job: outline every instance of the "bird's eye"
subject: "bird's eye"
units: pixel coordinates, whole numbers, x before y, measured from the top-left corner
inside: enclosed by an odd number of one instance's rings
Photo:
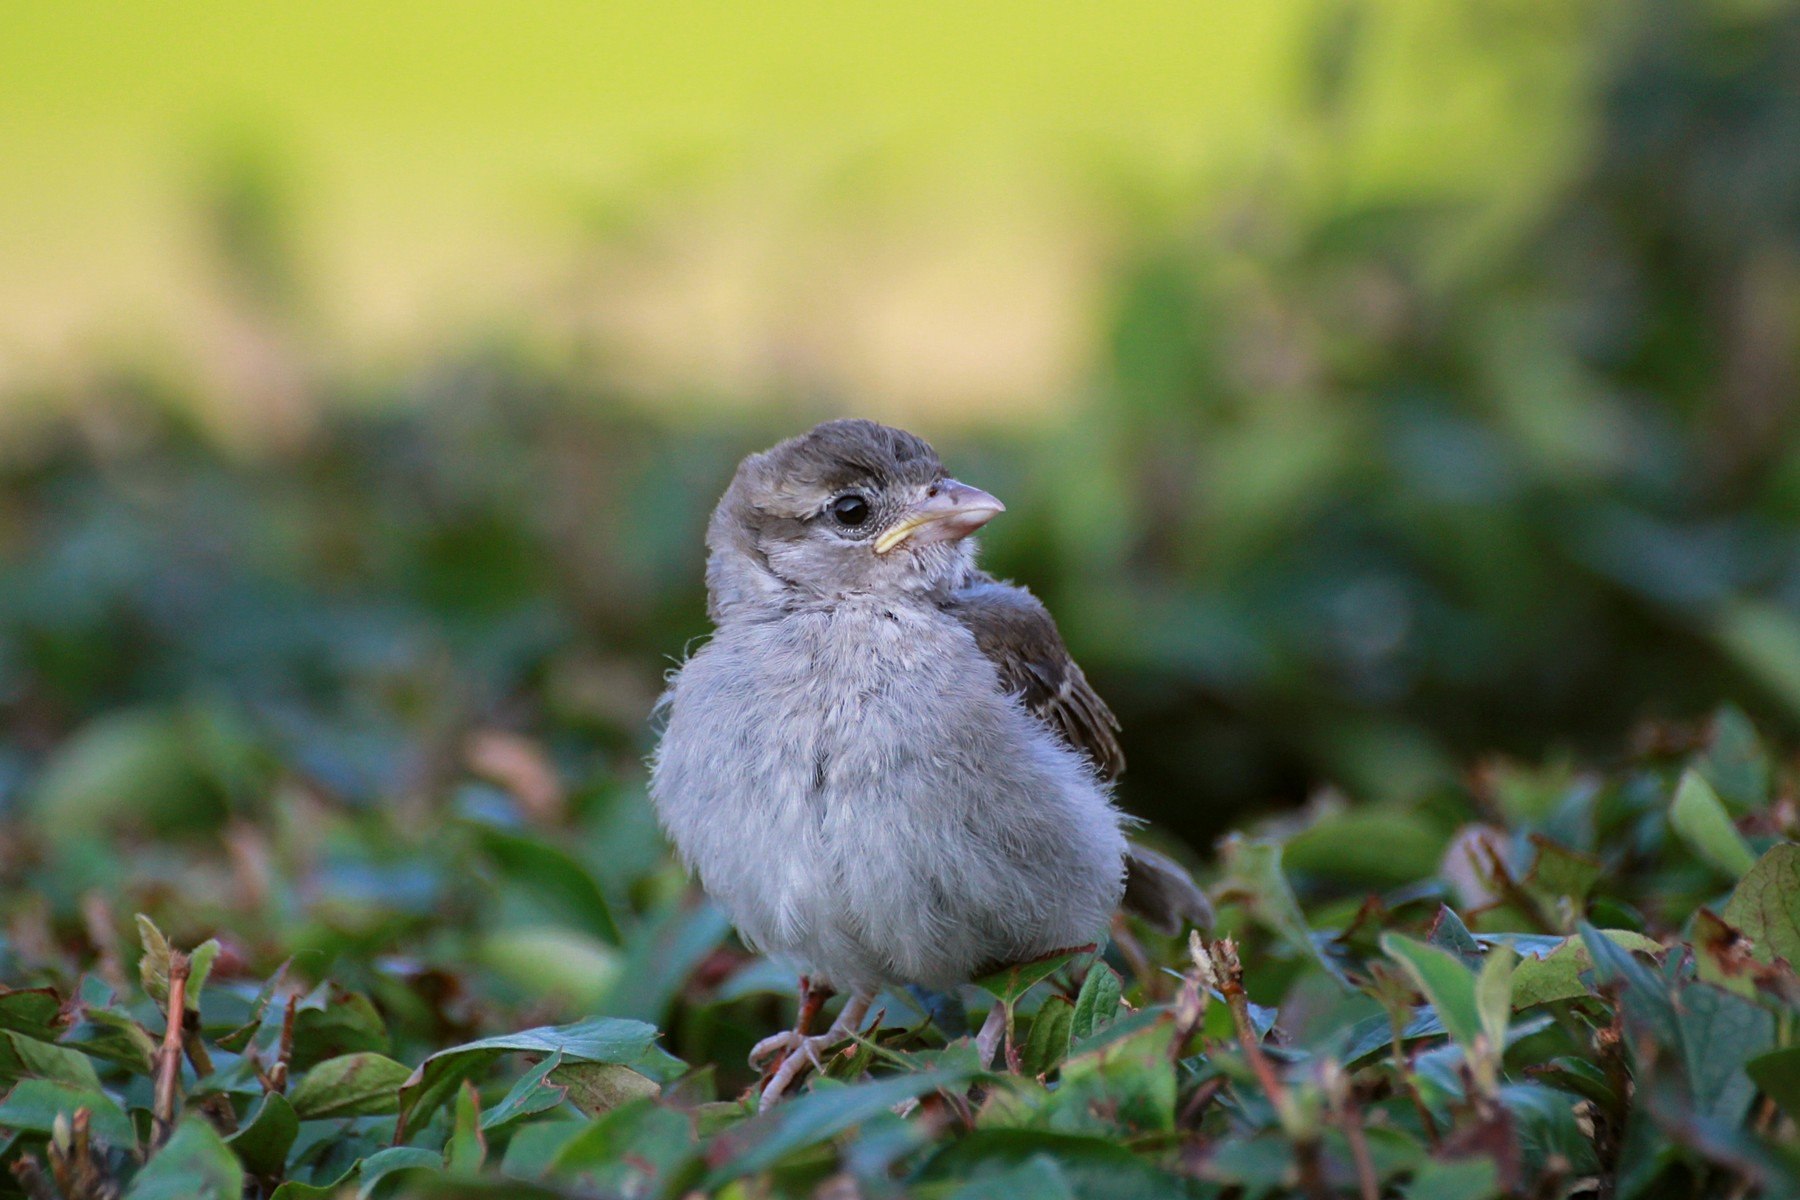
[[[836,521],[845,527],[859,527],[868,520],[871,510],[867,499],[860,494],[849,493],[835,499],[831,504],[829,510]]]

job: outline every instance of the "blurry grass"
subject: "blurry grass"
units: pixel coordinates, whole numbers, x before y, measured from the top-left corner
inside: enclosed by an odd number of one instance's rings
[[[1440,250],[1485,256],[1526,222],[1584,140],[1578,83],[1600,46],[1581,12],[1534,4],[1529,22],[1414,3],[1357,6],[1170,4],[930,7],[900,12],[803,3],[765,14],[707,2],[664,7],[329,4],[247,14],[204,0],[167,5],[26,4],[0,51],[0,94],[19,183],[0,197],[0,340],[14,383],[85,368],[94,352],[166,353],[250,406],[257,388],[241,375],[234,296],[221,293],[195,200],[246,142],[284,167],[299,277],[312,285],[312,320],[329,356],[373,372],[498,328],[553,338],[569,325],[627,357],[661,398],[690,389],[731,397],[799,384],[850,390],[900,412],[982,405],[1010,412],[1077,390],[1086,327],[1120,223],[1182,224],[1196,207],[1224,202],[1315,211],[1427,196],[1468,206],[1469,218]]]

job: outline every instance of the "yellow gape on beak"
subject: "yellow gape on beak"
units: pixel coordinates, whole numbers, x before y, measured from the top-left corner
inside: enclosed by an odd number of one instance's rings
[[[918,502],[912,505],[893,526],[883,532],[873,543],[875,554],[884,555],[906,542],[922,543],[957,540],[970,535],[1006,508],[1000,501],[986,491],[946,478],[930,486]]]

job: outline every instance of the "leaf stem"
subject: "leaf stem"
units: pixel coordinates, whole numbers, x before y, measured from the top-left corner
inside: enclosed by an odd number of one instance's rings
[[[267,1086],[271,1091],[284,1092],[288,1078],[293,1047],[297,1008],[300,997],[298,992],[291,992],[286,1000],[277,1047],[277,1059],[268,1075]]]
[[[1363,1125],[1362,1113],[1353,1098],[1346,1097],[1341,1112],[1342,1129],[1349,1144],[1356,1171],[1361,1200],[1379,1200],[1380,1188]]]
[[[1248,998],[1242,983],[1242,969],[1234,941],[1226,937],[1213,945],[1211,955],[1213,980],[1232,1014],[1239,1042],[1260,1085],[1272,1103],[1283,1128],[1293,1141],[1299,1170],[1301,1192],[1312,1200],[1329,1200],[1331,1192],[1323,1176],[1317,1132],[1305,1128],[1288,1089],[1263,1051],[1248,1009]]]
[[[152,1150],[158,1149],[166,1142],[173,1129],[176,1114],[183,1049],[187,982],[189,977],[190,961],[185,953],[171,951],[168,974],[167,1021],[162,1042],[157,1054],[153,1104]]]
[[[1405,1048],[1404,1037],[1405,1021],[1397,1011],[1390,1009],[1390,1020],[1393,1033],[1392,1045],[1395,1071],[1399,1086],[1404,1090],[1420,1119],[1423,1130],[1431,1147],[1435,1149],[1440,1145],[1441,1137],[1435,1121],[1416,1085],[1410,1059]]]

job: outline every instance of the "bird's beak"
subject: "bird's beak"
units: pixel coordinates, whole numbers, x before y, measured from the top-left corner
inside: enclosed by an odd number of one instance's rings
[[[878,537],[873,546],[875,553],[884,555],[903,543],[911,541],[916,544],[958,540],[971,534],[1005,509],[1000,501],[985,491],[947,478],[931,486],[920,500],[910,507],[897,522]]]

